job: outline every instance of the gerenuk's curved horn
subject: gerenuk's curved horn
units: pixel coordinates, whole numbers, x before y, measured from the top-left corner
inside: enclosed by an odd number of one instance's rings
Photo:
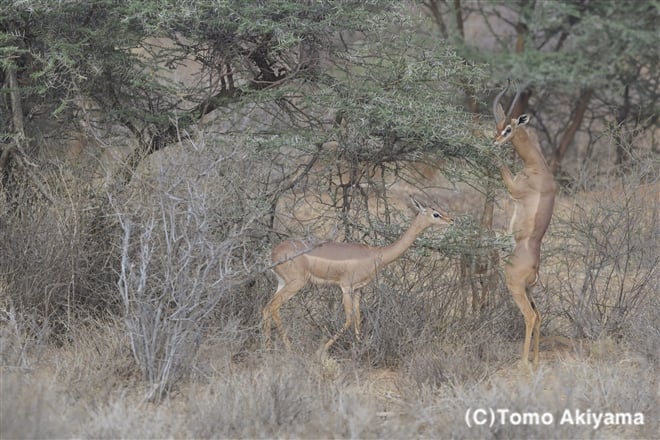
[[[498,116],[497,107],[499,103],[500,100],[508,90],[511,81],[507,81],[507,85],[496,97],[493,103],[493,109],[492,107],[494,117],[497,124],[499,124],[503,121],[499,120],[498,121]]]
[[[521,86],[517,88],[517,92],[506,114],[506,118],[509,119],[512,117],[512,112],[514,109],[516,104],[522,93],[532,82],[533,81],[529,80],[526,82]]]

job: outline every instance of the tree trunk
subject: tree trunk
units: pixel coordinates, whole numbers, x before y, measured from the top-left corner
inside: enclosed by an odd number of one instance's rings
[[[462,41],[466,40],[465,39],[464,26],[462,13],[461,2],[460,0],[454,0],[454,10],[457,29]]]
[[[7,73],[10,91],[12,111],[12,120],[14,131],[18,136],[25,137],[24,122],[24,118],[17,76],[16,68],[12,67],[7,69]]]
[[[627,118],[630,112],[630,108],[629,85],[626,85],[624,90],[623,103],[620,107],[617,113],[616,126],[614,130],[614,135],[616,147],[616,164],[620,166],[625,164],[630,161],[631,156],[629,146],[630,142],[625,136],[623,130],[623,125]]]
[[[423,3],[431,12],[437,25],[442,38],[447,39],[448,37],[448,32],[438,5],[439,0],[428,0]]]
[[[572,113],[571,118],[571,122],[562,136],[559,144],[553,153],[553,156],[550,162],[550,169],[553,174],[557,173],[561,165],[561,163],[569,147],[572,143],[577,132],[583,120],[594,90],[587,88],[589,89],[583,89],[577,101],[575,108]]]
[[[16,176],[12,175],[14,166],[16,162],[14,158],[17,148],[25,137],[23,112],[17,77],[17,72],[15,67],[11,67],[6,70],[7,81],[10,91],[10,100],[13,130],[14,134],[14,142],[6,144],[0,154],[0,168],[2,188],[4,193],[10,210],[15,211],[18,207],[18,193],[19,189],[16,180]]]

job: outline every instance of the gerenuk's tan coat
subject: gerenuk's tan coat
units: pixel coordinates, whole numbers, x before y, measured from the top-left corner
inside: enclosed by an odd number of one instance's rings
[[[426,208],[415,202],[419,212],[409,229],[396,241],[390,245],[382,247],[372,247],[361,244],[329,242],[313,246],[301,240],[289,240],[278,245],[272,251],[273,270],[278,277],[278,287],[275,294],[263,311],[264,335],[268,344],[273,320],[285,343],[290,349],[290,342],[281,322],[279,311],[280,307],[308,283],[337,285],[341,288],[346,319],[344,326],[320,348],[320,353],[327,351],[346,329],[353,325],[358,339],[360,331],[360,295],[358,290],[373,280],[380,269],[398,258],[411,246],[418,235],[432,225],[450,224],[453,220],[447,215],[435,209]]]
[[[514,210],[509,229],[515,240],[515,247],[505,264],[505,275],[507,286],[514,300],[524,316],[526,329],[521,360],[524,365],[528,363],[532,335],[534,335],[534,346],[533,365],[538,367],[541,316],[531,299],[529,289],[537,282],[540,263],[541,243],[550,222],[553,213],[555,197],[558,187],[543,156],[538,140],[532,128],[525,126],[529,118],[525,114],[511,120],[505,116],[502,109],[498,104],[501,93],[494,103],[497,131],[495,144],[500,145],[510,140],[515,150],[524,163],[523,169],[514,177],[506,165],[501,166],[501,173],[505,184],[514,202]],[[519,92],[514,101],[519,97]]]

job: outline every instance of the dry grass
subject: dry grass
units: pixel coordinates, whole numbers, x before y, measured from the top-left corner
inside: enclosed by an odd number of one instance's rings
[[[538,373],[523,371],[510,362],[488,363],[459,348],[463,345],[428,344],[424,352],[418,352],[400,369],[376,369],[362,362],[349,359],[319,363],[307,354],[253,351],[236,361],[223,336],[208,337],[196,361],[199,369],[158,404],[144,402],[147,387],[126,369],[130,357],[121,325],[105,323],[88,329],[66,348],[46,349],[31,368],[18,369],[5,365],[2,370],[0,438],[92,437],[97,438],[264,438],[284,437],[305,438],[444,438],[448,437],[653,438],[658,428],[657,364],[615,342],[597,341],[589,355],[572,352],[547,355]],[[515,426],[510,424],[469,428],[464,421],[468,408],[504,409],[520,412],[550,412],[556,419],[552,426]],[[644,426],[576,426],[558,423],[565,409],[598,412],[643,412]],[[516,355],[497,339],[493,351]],[[483,371],[476,375],[472,364],[481,362]],[[447,377],[446,381],[431,380],[437,376]]]

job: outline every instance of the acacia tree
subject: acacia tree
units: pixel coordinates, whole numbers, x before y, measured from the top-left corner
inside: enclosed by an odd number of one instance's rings
[[[123,185],[144,157],[178,140],[183,131],[219,108],[236,110],[241,106],[270,103],[280,106],[279,127],[292,126],[303,131],[328,126],[327,121],[301,109],[295,99],[327,109],[329,104],[343,117],[351,117],[351,112],[375,109],[358,130],[392,140],[392,133],[397,133],[397,142],[408,142],[401,152],[466,141],[454,135],[462,129],[448,130],[449,122],[440,127],[435,114],[442,109],[460,127],[465,127],[453,96],[441,89],[471,77],[451,49],[419,37],[411,38],[412,29],[406,26],[406,12],[394,2],[256,2],[210,2],[192,5],[173,1],[89,2],[65,2],[54,7],[47,1],[34,0],[30,2],[15,2],[0,17],[5,62],[3,66],[4,99],[5,115],[14,115],[12,124],[7,116],[5,135],[24,130],[30,144],[38,150],[33,134],[49,120],[57,118],[59,127],[86,122],[88,127],[121,126],[132,134],[138,145],[116,178]],[[194,76],[183,81],[167,76],[167,70],[192,61],[200,68]],[[387,28],[403,37],[375,41],[374,35],[384,36]],[[423,116],[424,124],[410,125],[414,117],[402,118],[416,112]],[[433,79],[440,88],[415,87]],[[345,38],[365,40],[359,50]],[[410,105],[419,99],[434,107]],[[19,121],[19,115],[29,115],[27,126]],[[404,108],[397,100],[404,97],[409,105]],[[300,96],[301,86],[310,97]],[[367,75],[364,69],[373,69],[373,75]],[[392,99],[383,99],[384,90]],[[420,147],[411,146],[422,140]],[[371,101],[373,106],[361,106]]]
[[[530,79],[534,84],[522,97],[520,106],[526,108],[533,90],[536,96],[529,110],[535,115],[551,167],[557,174],[578,132],[583,131],[590,135],[587,162],[595,155],[606,155],[605,147],[595,131],[610,127],[615,139],[614,164],[623,165],[631,158],[630,144],[633,138],[640,134],[653,135],[649,131],[657,124],[658,82],[658,53],[649,49],[657,44],[657,24],[660,12],[657,2],[618,2],[614,0],[582,1],[548,1],[525,0],[514,2],[428,0],[422,2],[435,19],[441,34],[463,47],[461,54],[468,60],[484,62],[491,66],[493,82],[501,83],[510,78],[524,82]],[[495,48],[484,41],[464,40],[464,27],[469,19],[480,21],[492,33]]]
[[[632,4],[606,0],[577,2],[522,0],[516,2],[423,0],[419,4],[433,20],[441,37],[455,45],[465,62],[489,65],[491,89],[512,79],[522,83],[531,82],[532,86],[523,91],[514,112],[529,111],[533,113],[550,166],[554,173],[562,175],[561,164],[580,130],[589,133],[587,162],[597,155],[598,160],[607,155],[607,143],[597,131],[609,128],[613,135],[616,153],[613,163],[624,166],[633,154],[630,150],[634,135],[654,136],[651,129],[657,121],[658,67],[657,51],[649,51],[648,47],[654,45],[658,14],[657,4],[639,2]],[[463,256],[465,277],[470,280],[474,298],[488,298],[491,284],[488,275],[498,265],[497,252],[490,252],[489,256],[468,254]],[[483,187],[485,200],[481,221],[482,233],[477,236],[477,242],[482,242],[492,228],[494,185]],[[482,105],[484,96],[479,97],[466,86],[462,86],[467,95],[475,97],[468,101],[468,109],[475,114],[490,109],[490,105]],[[468,25],[489,30],[477,37],[465,33]],[[486,283],[475,284],[473,279],[487,275]],[[529,108],[532,91],[537,95]],[[493,169],[491,179],[499,173]]]
[[[316,145],[330,139],[342,140],[342,157],[357,166],[376,166],[399,160],[418,159],[425,154],[467,158],[479,173],[490,166],[471,136],[471,122],[464,117],[455,87],[480,88],[482,69],[465,65],[451,48],[422,33],[410,23],[410,14],[396,2],[216,2],[193,5],[174,1],[89,2],[66,2],[54,7],[48,2],[38,0],[16,3],[0,19],[5,53],[10,55],[3,71],[5,84],[15,75],[18,88],[5,87],[19,98],[4,104],[16,114],[30,113],[25,131],[32,155],[41,147],[34,136],[50,121],[57,119],[57,129],[81,124],[96,137],[108,137],[119,128],[134,139],[135,146],[115,175],[115,187],[123,188],[144,158],[178,141],[205,116],[222,114],[228,124],[245,124],[240,118],[256,107],[266,109],[268,119],[247,124],[254,136],[267,134],[272,147]],[[187,63],[196,65],[196,73],[182,81],[167,72]],[[271,194],[273,199],[294,181],[285,177],[280,189]],[[11,156],[16,149],[3,147],[4,156]],[[12,170],[5,164],[3,174],[10,175]],[[16,132],[22,124],[14,123],[11,129]]]
[[[179,261],[177,253],[155,256],[157,264],[146,260],[150,249],[177,249],[168,236],[155,240],[156,232],[168,229],[128,202],[119,206],[141,164],[154,153],[176,145],[192,154],[194,145],[212,138],[217,150],[231,146],[242,155],[226,155],[217,165],[237,167],[243,157],[251,161],[242,173],[220,169],[200,172],[228,180],[239,174],[243,177],[234,197],[224,197],[213,215],[202,216],[204,235],[191,223],[195,239],[205,240],[209,231],[209,254],[219,250],[217,243],[241,243],[229,249],[246,249],[245,243],[255,243],[248,258],[255,258],[271,235],[269,226],[278,197],[310,182],[320,175],[350,176],[333,187],[349,225],[354,203],[371,182],[369,170],[380,168],[396,173],[399,162],[444,158],[477,180],[492,167],[461,106],[462,97],[454,91],[467,84],[477,91],[483,82],[483,68],[466,65],[452,47],[423,32],[400,2],[219,1],[215,2],[180,2],[172,0],[94,1],[14,1],[0,12],[3,128],[2,156],[34,165],[17,169],[8,158],[1,169],[7,181],[27,170],[37,177],[49,176],[46,154],[53,144],[63,142],[72,129],[84,131],[107,144],[122,142],[132,149],[114,171],[109,191],[96,187],[78,210],[72,209],[71,220],[93,217],[82,229],[72,223],[72,234],[87,228],[90,236],[66,259],[58,253],[47,254],[34,243],[34,252],[46,266],[54,259],[72,262],[70,280],[45,280],[46,288],[33,280],[41,273],[10,240],[2,239],[2,259],[16,266],[5,273],[10,283],[24,282],[26,292],[49,292],[48,299],[35,296],[35,301],[53,301],[57,304],[39,310],[65,310],[78,299],[108,298],[107,291],[116,289],[118,272],[125,299],[136,293],[161,294],[166,290],[128,284],[167,279],[167,273],[131,272],[134,268],[154,268]],[[146,311],[130,315],[139,321],[148,314],[159,330],[174,307],[188,302],[170,294],[170,302],[156,295],[141,303]],[[195,191],[198,206],[183,196],[170,201],[171,225],[189,224],[179,213],[197,214],[196,208],[214,206]],[[174,268],[177,292],[205,263],[192,245],[189,260],[198,267]],[[94,291],[79,276],[99,277],[102,272],[106,283]],[[77,260],[100,250],[106,253],[98,266]],[[143,359],[162,360],[165,349],[145,354]],[[48,186],[55,198],[71,189]],[[321,148],[329,140],[338,141],[338,150]],[[121,234],[115,219],[120,218],[130,233]],[[22,226],[38,222],[36,217],[23,216]],[[15,235],[9,227],[1,230],[4,239]],[[218,280],[209,278],[201,288],[213,287]],[[213,292],[236,290],[236,277],[230,286]],[[321,166],[323,173],[310,172],[315,165]],[[145,257],[138,265],[134,252]],[[38,178],[27,184],[38,188]],[[79,289],[81,294],[69,295],[71,289]],[[57,164],[68,172],[70,164]],[[223,192],[233,186],[224,181]],[[200,298],[210,292],[197,290]],[[347,229],[349,237],[358,227]],[[4,184],[5,194],[13,190]],[[223,257],[214,261],[234,261]]]

